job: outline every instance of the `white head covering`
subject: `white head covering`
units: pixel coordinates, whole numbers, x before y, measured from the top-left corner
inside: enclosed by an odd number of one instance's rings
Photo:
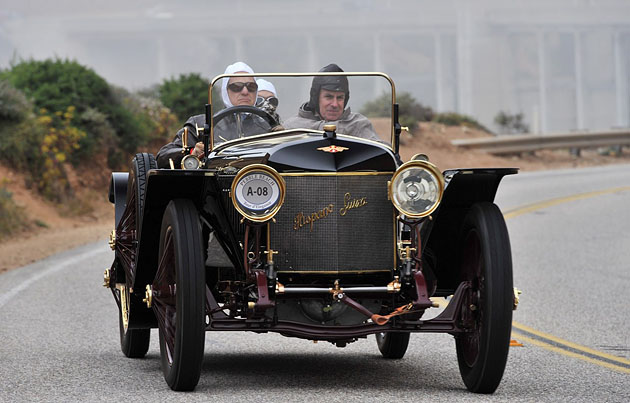
[[[256,81],[258,85],[258,91],[268,91],[272,93],[276,97],[278,97],[275,87],[272,83],[264,79],[257,79]]]
[[[242,62],[237,62],[233,64],[228,66],[223,74],[233,74],[239,72],[244,72],[254,74],[254,72],[252,68],[246,64]],[[227,87],[229,79],[230,78],[226,78],[222,80],[221,94],[223,102],[226,108],[231,107],[234,105],[230,101],[227,91]]]

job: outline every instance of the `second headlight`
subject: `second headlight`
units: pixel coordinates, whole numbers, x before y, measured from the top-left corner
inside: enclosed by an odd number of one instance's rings
[[[390,187],[390,197],[395,207],[403,214],[411,218],[419,218],[424,217],[432,213],[438,206],[441,200],[444,188],[444,181],[442,173],[432,164],[427,161],[415,160],[403,164],[394,174],[391,180]]]
[[[278,211],[284,202],[285,188],[285,184],[284,179],[280,176],[276,170],[266,165],[259,164],[255,164],[243,168],[236,176],[232,184],[231,191],[232,200],[235,207],[244,217],[252,221],[259,222],[263,222],[273,217]]]

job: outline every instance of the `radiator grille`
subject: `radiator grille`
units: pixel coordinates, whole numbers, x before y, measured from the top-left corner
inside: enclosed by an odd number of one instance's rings
[[[278,271],[291,272],[343,272],[391,270],[394,266],[394,211],[392,203],[387,198],[387,182],[391,177],[391,173],[381,175],[330,175],[284,176],[287,186],[285,203],[276,216],[276,223],[271,226],[271,244],[273,249],[280,252],[274,259]],[[344,206],[353,205],[342,215]]]

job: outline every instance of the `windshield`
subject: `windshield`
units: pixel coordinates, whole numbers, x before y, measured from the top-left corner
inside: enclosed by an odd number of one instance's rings
[[[217,145],[232,140],[291,129],[324,130],[324,125],[335,124],[337,133],[380,142],[391,147],[393,129],[392,104],[395,93],[394,85],[390,78],[382,73],[365,73],[336,72],[332,73],[288,73],[226,74],[215,77],[211,83],[209,95],[213,120],[213,145]]]

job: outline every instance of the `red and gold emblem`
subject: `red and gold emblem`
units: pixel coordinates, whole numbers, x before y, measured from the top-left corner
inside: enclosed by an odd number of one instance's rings
[[[332,153],[336,153],[344,151],[349,149],[350,148],[333,145],[329,145],[331,146],[317,148],[317,150],[321,150],[322,151]]]

